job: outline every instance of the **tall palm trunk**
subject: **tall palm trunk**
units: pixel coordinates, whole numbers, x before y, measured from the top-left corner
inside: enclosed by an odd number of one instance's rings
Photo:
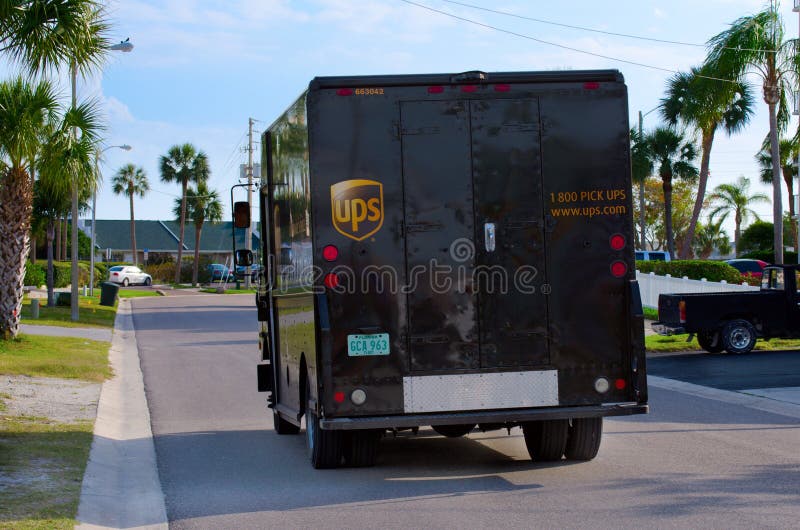
[[[36,264],[36,260],[37,256],[36,254],[37,246],[37,241],[36,237],[32,236],[31,238],[30,251],[30,255],[29,257],[32,264]]]
[[[675,259],[675,249],[672,218],[672,173],[666,172],[661,174],[662,182],[662,187],[664,196],[665,214],[665,228],[667,244],[667,249],[672,259]]]
[[[695,235],[697,224],[703,207],[709,174],[710,154],[714,138],[715,130],[713,127],[710,131],[703,131],[702,136],[702,154],[697,193],[696,199],[689,225],[683,244],[680,255],[681,259],[691,259],[693,254],[692,247]]]
[[[134,206],[134,193],[132,183],[129,187],[130,211],[130,234],[133,253],[133,264],[138,265],[137,247],[136,242],[135,229]]]
[[[48,220],[46,229],[47,251],[47,271],[46,275],[47,297],[47,307],[55,307],[54,284],[54,267],[53,262],[54,260],[53,245],[55,234],[56,220],[52,218]]]
[[[735,213],[735,230],[734,234],[735,254],[738,258],[740,254],[739,245],[741,233],[742,213],[738,208]]]
[[[770,126],[770,139],[772,158],[773,177],[772,182],[773,192],[774,252],[775,264],[784,264],[782,202],[780,181],[781,179],[780,160],[777,119],[776,115],[777,93],[773,94],[778,89],[769,89],[765,83],[764,92],[764,99],[768,103]]]
[[[195,240],[194,259],[192,277],[192,285],[196,286],[198,282],[199,258],[201,233],[202,227],[202,223],[198,223],[200,224],[196,224],[195,231]]]
[[[67,245],[68,235],[68,227],[67,216],[62,217],[62,228],[61,232],[62,240],[61,251],[61,255],[60,259],[63,261],[67,261],[68,243]]]
[[[14,168],[4,177],[4,182],[0,189],[0,234],[4,234],[0,241],[0,335],[4,339],[15,338],[19,332],[20,313],[22,308],[23,290],[27,256],[29,249],[29,234],[33,195],[32,190],[32,183],[24,169]]]
[[[61,218],[55,219],[56,235],[56,244],[55,259],[60,260],[62,259],[61,253],[62,239],[61,235],[62,227]]]
[[[181,211],[180,220],[179,241],[176,270],[175,283],[180,283],[180,276],[185,230],[186,204],[186,198],[188,185],[188,181],[184,180],[182,183],[182,188]]]

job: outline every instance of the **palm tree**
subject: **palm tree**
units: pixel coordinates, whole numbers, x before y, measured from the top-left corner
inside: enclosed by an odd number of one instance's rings
[[[67,65],[74,66],[82,73],[86,73],[102,65],[111,42],[108,37],[110,26],[106,18],[104,5],[97,0],[15,0],[3,2],[0,8],[0,50],[32,74],[38,74],[52,70],[58,71]]]
[[[790,139],[781,139],[779,143],[780,155],[780,164],[782,175],[788,191],[789,214],[791,218],[795,218],[794,191],[793,181],[797,173],[797,168],[794,162],[797,158],[798,150],[798,137]],[[773,179],[772,166],[772,158],[770,153],[769,140],[767,137],[760,152],[756,155],[756,159],[761,169],[760,178],[763,183],[771,184]],[[795,248],[798,248],[798,236],[796,223],[792,223],[792,238]]]
[[[658,127],[647,134],[645,140],[648,145],[654,161],[658,168],[658,174],[662,181],[662,187],[664,195],[664,215],[667,249],[674,259],[675,253],[675,247],[672,216],[672,186],[673,178],[692,179],[697,178],[697,169],[692,163],[696,157],[696,149],[691,141],[686,141],[683,134],[670,127]]]
[[[638,199],[640,216],[639,225],[639,248],[644,249],[646,244],[645,225],[645,182],[652,174],[654,167],[652,154],[644,135],[639,133],[636,129],[631,129],[630,133],[631,143],[631,156],[632,180],[639,185],[639,194]]]
[[[728,236],[722,228],[723,220],[715,221],[712,216],[706,224],[698,225],[694,246],[695,252],[700,259],[708,259],[715,248],[723,255],[729,254],[731,250],[730,241]]]
[[[137,167],[132,164],[127,164],[119,169],[112,179],[112,190],[116,195],[124,194],[129,198],[130,212],[130,233],[134,265],[138,264],[137,250],[135,232],[134,201],[134,196],[137,195],[142,199],[150,188],[148,180],[145,172],[141,167]]]
[[[206,182],[210,175],[210,168],[206,154],[202,151],[197,151],[192,144],[187,143],[182,145],[176,145],[170,148],[167,154],[160,157],[161,180],[168,183],[173,182],[179,183],[182,189],[181,198],[181,211],[179,217],[180,229],[177,262],[175,278],[175,283],[179,283],[185,231],[187,189],[190,181],[198,184]]]
[[[217,222],[222,220],[223,205],[216,190],[209,190],[205,182],[199,182],[196,191],[191,188],[187,189],[185,204],[187,217],[193,220],[195,231],[194,259],[192,277],[192,285],[197,285],[199,262],[199,256],[202,227],[205,221]],[[180,217],[183,210],[183,201],[176,198],[173,211],[176,217]]]
[[[74,174],[79,177],[77,186],[86,186],[94,177],[92,153],[98,130],[97,114],[93,105],[85,104],[67,111],[60,118],[56,93],[48,81],[39,81],[34,84],[21,78],[0,83],[0,235],[0,279],[0,335],[6,339],[16,337],[19,329],[19,317],[22,301],[22,285],[25,273],[25,262],[29,249],[29,232],[33,200],[33,180],[30,169],[34,163],[41,168],[38,176],[56,189],[67,190],[71,188]],[[75,127],[81,133],[77,136],[72,132]]]
[[[710,198],[716,205],[710,215],[711,219],[718,218],[721,223],[733,212],[735,225],[734,242],[737,257],[739,253],[739,245],[742,223],[751,216],[759,220],[758,214],[751,209],[751,205],[759,203],[769,203],[769,199],[766,195],[759,193],[749,195],[750,180],[741,175],[736,182],[723,184],[717,186]]]
[[[45,236],[47,259],[46,283],[48,292],[47,303],[49,307],[55,306],[54,287],[54,272],[53,263],[54,259],[53,244],[56,234],[56,226],[60,221],[60,216],[70,208],[70,196],[57,188],[48,185],[47,179],[39,179],[34,185],[33,213],[35,217],[39,217],[45,223]]]
[[[772,159],[773,209],[775,263],[783,264],[783,222],[780,179],[780,159],[779,132],[785,128],[789,117],[786,99],[787,90],[791,90],[791,74],[798,71],[799,60],[797,39],[784,39],[784,27],[776,6],[772,6],[754,15],[739,18],[726,30],[713,37],[709,42],[710,49],[707,62],[717,77],[729,79],[743,79],[746,74],[754,73],[762,79],[763,97],[769,111],[769,136]]]
[[[747,124],[753,112],[754,99],[749,86],[745,82],[723,83],[710,78],[713,74],[706,65],[702,68],[692,68],[690,72],[679,72],[668,81],[666,95],[661,101],[661,114],[669,124],[674,126],[680,123],[694,127],[701,135],[701,159],[697,193],[688,229],[680,253],[682,258],[690,258],[692,254],[692,246],[696,228],[704,204],[709,172],[710,156],[715,134],[720,127],[729,135],[739,131]]]

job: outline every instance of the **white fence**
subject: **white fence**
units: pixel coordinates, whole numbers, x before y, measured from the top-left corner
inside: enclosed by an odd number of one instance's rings
[[[759,287],[742,284],[730,284],[724,281],[720,282],[711,282],[704,280],[691,280],[686,277],[680,278],[668,276],[659,276],[652,273],[642,273],[636,270],[636,278],[638,282],[643,306],[656,309],[658,305],[658,298],[660,294],[682,293],[704,293],[759,290]]]

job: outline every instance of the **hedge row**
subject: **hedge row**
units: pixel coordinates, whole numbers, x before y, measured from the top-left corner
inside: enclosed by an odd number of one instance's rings
[[[26,265],[26,272],[24,281],[24,285],[29,286],[41,286],[46,284],[47,262],[39,260],[34,264],[28,261]],[[54,288],[60,288],[67,287],[71,282],[71,263],[62,261],[53,261]],[[82,261],[78,263],[79,271],[79,285],[85,285],[89,283],[90,275],[90,263]],[[95,263],[95,287],[107,279],[108,272],[105,264]]]
[[[699,280],[704,278],[709,281],[719,282],[723,280],[729,283],[742,283],[742,277],[740,272],[726,263],[722,262],[699,260],[678,260],[669,262],[659,261],[636,261],[636,269],[643,273],[653,272],[658,275],[670,275],[674,277],[682,277],[686,276],[690,279]]]

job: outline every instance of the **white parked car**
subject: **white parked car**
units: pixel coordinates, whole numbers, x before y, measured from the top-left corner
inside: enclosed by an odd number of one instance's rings
[[[144,272],[136,266],[114,266],[109,269],[109,281],[126,286],[136,284],[140,284],[148,286],[152,284],[152,279],[150,275]]]

